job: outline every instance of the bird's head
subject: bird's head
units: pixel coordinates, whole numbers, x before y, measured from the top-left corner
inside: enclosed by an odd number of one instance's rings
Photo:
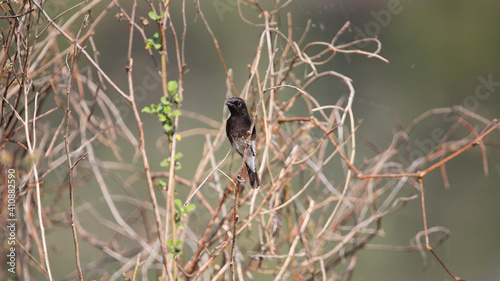
[[[244,100],[238,97],[233,97],[231,98],[225,102],[225,105],[227,105],[231,113],[232,114],[236,115],[243,114],[247,113],[247,108],[246,104]]]

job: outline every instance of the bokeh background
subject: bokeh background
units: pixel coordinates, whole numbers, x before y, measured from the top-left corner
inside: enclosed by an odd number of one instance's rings
[[[352,25],[338,41],[345,42],[367,37],[377,37],[382,43],[381,55],[388,59],[389,63],[359,55],[338,55],[327,66],[353,79],[356,92],[354,111],[356,117],[363,120],[357,135],[383,148],[388,146],[397,127],[393,116],[397,116],[404,128],[421,114],[430,109],[460,105],[488,119],[500,118],[500,1],[431,1],[389,0],[385,1],[345,0],[319,1],[295,0],[282,11],[280,25],[283,30],[287,29],[286,12],[292,13],[295,40],[303,33],[308,19],[313,24],[307,40],[330,41],[347,20]],[[480,150],[474,148],[454,159],[446,166],[451,188],[446,189],[439,171],[435,171],[424,178],[429,227],[442,225],[451,231],[451,238],[438,248],[437,252],[451,270],[465,280],[500,280],[500,148],[487,147],[489,175],[484,175]],[[186,8],[188,26],[186,48],[187,73],[185,77],[183,110],[200,113],[221,122],[226,118],[222,113],[226,96],[226,77],[213,43],[202,21],[197,17],[195,8],[191,1],[187,1]],[[226,63],[233,71],[235,85],[240,91],[248,77],[248,65],[252,62],[262,28],[248,25],[241,20],[235,3],[224,0],[202,0],[202,9],[218,41]],[[401,252],[364,250],[359,253],[353,280],[452,280],[430,254],[423,260],[418,252]],[[100,53],[99,58],[103,70],[123,89],[127,87],[125,69],[129,27],[128,23],[109,16],[96,32],[94,39]],[[404,210],[383,219],[384,236],[376,238],[372,243],[404,246],[423,226],[420,201],[414,199]],[[133,51],[135,84],[147,86],[137,90],[137,99],[142,107],[157,102],[161,94],[161,84],[150,75],[155,67],[141,40],[136,40]],[[164,134],[156,117],[144,115],[143,120],[150,163],[153,167],[166,157],[166,147],[156,141]],[[179,151],[183,151],[182,168],[178,174],[187,176],[196,164],[204,139],[186,136],[179,144]],[[410,141],[417,147],[428,139],[435,128],[448,129],[452,121],[438,116],[424,122],[415,129]],[[310,93],[322,103],[333,104],[346,93],[341,81],[313,88]],[[89,180],[88,189],[78,188],[76,195],[80,203],[92,201],[96,191]],[[179,130],[184,131],[201,126],[200,121],[189,118],[180,118]],[[376,154],[360,141],[356,163]],[[175,11],[180,11],[180,1],[172,1],[171,13],[176,26],[182,26],[181,17],[176,18]],[[169,80],[176,79],[176,62],[171,54]],[[139,0],[139,16],[147,17],[147,5]],[[256,13],[247,11],[245,15],[252,21],[261,22]],[[99,252],[82,248],[82,255],[97,256]],[[53,235],[49,239],[60,248],[67,247]],[[151,25],[144,29],[150,37],[157,30]],[[64,277],[58,273],[56,263],[52,262],[56,277]],[[71,236],[69,229],[59,231],[61,235]],[[125,110],[124,115],[133,123],[131,113]],[[105,8],[105,2],[92,8],[96,10]],[[178,191],[181,197],[186,196],[188,191]],[[73,1],[60,1],[62,7]],[[117,101],[119,95],[108,90]],[[124,9],[131,6],[123,1]],[[498,133],[492,135],[499,142]],[[102,147],[102,155],[109,152]],[[68,238],[67,248],[73,244]],[[367,49],[376,47],[368,44]]]

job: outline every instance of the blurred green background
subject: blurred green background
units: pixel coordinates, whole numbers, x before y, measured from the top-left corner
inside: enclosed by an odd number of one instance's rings
[[[356,92],[354,103],[355,118],[363,120],[357,134],[384,149],[388,146],[397,127],[392,115],[397,115],[405,128],[418,116],[429,109],[460,105],[488,119],[500,118],[500,1],[392,1],[345,0],[325,1],[295,0],[281,14],[280,26],[283,31],[287,29],[286,12],[292,12],[295,41],[304,33],[307,20],[312,19],[313,27],[305,41],[330,41],[347,20],[352,25],[337,42],[348,42],[354,39],[376,36],[382,43],[381,55],[389,60],[389,64],[361,55],[338,55],[326,66],[353,79]],[[451,188],[446,190],[438,170],[424,177],[429,227],[442,225],[451,231],[451,238],[437,249],[437,253],[454,273],[467,280],[500,280],[500,149],[487,147],[489,176],[484,175],[480,150],[476,147],[454,159],[446,166]],[[225,74],[212,41],[202,21],[197,17],[192,1],[186,1],[187,23],[186,59],[188,71],[185,76],[183,109],[200,113],[221,122],[226,90]],[[250,26],[241,21],[233,1],[210,0],[202,2],[202,9],[217,38],[226,63],[233,70],[235,85],[240,92],[248,76],[248,65],[252,62],[262,28]],[[364,250],[359,253],[353,280],[452,280],[430,254],[424,262],[418,252],[395,252]],[[129,26],[127,22],[108,16],[96,31],[95,39],[102,68],[123,89],[127,89],[125,68]],[[392,245],[408,245],[408,241],[423,228],[420,201],[414,200],[401,211],[384,219],[383,228],[386,236],[374,239],[373,243]],[[161,94],[161,84],[150,76],[155,68],[138,33],[133,52],[136,92],[140,107],[157,103]],[[151,165],[157,169],[167,152],[157,148],[156,140],[163,134],[155,116],[143,115],[148,153]],[[178,148],[183,154],[181,175],[188,177],[197,163],[204,139],[198,136],[183,138]],[[453,122],[439,116],[422,123],[411,136],[411,144],[416,144],[429,138],[433,128],[448,129]],[[340,83],[324,83],[324,88],[315,87],[311,94],[323,104],[333,104],[346,93],[344,85]],[[172,1],[171,13],[176,27],[181,31],[180,1]],[[173,49],[169,49],[168,80],[174,80],[177,72]],[[179,131],[206,125],[189,118],[180,118]],[[376,154],[360,142],[356,163]],[[81,201],[92,200],[93,192],[80,189],[77,193]],[[247,9],[245,15],[252,21],[262,23],[263,19]],[[146,4],[139,0],[139,16],[147,17]],[[144,29],[149,37],[157,30],[151,25]],[[108,89],[111,99],[120,100],[117,94]],[[488,137],[498,142],[500,134],[496,133]],[[132,123],[131,113],[124,109],[124,113]],[[130,10],[130,3],[122,1],[124,8]],[[103,8],[105,4],[98,4],[96,11]],[[182,198],[188,191],[179,191]],[[483,81],[493,81],[487,87]],[[373,50],[375,46],[370,44],[367,49]],[[485,85],[477,92],[478,85]],[[82,256],[88,250],[82,248]],[[118,12],[115,7],[111,14]]]

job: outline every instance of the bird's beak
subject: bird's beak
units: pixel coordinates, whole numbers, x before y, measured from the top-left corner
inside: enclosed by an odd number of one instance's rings
[[[225,105],[230,106],[231,104],[228,100],[227,102],[226,100]]]

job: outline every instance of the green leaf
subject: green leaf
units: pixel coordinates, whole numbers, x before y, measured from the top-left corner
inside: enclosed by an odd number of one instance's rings
[[[170,133],[172,130],[173,126],[170,124],[164,124],[163,127],[166,133]]]
[[[156,50],[162,49],[161,48],[162,45],[158,43],[156,43],[154,44],[153,45]]]
[[[160,36],[158,32],[156,32],[155,34],[154,32],[153,38],[155,42],[160,38]]]
[[[180,100],[181,102],[180,95],[178,92],[174,94],[173,97],[173,102],[177,104],[179,104]]]
[[[181,230],[185,229],[185,225],[183,223],[179,222],[177,227],[179,227],[177,228]]]
[[[155,184],[155,186],[162,187],[166,187],[167,184],[166,183],[164,180],[160,180],[159,182]]]
[[[192,203],[190,203],[184,207],[184,209],[186,213],[194,211],[196,209],[196,205]]]
[[[156,14],[156,12],[152,11],[151,10],[148,14],[149,18],[156,21],[157,19],[158,21],[161,17]]]
[[[175,205],[179,208],[178,209],[182,210],[183,205],[181,200],[179,199],[175,199],[174,201]]]
[[[174,257],[174,253],[171,252],[167,254],[167,259],[173,259]]]
[[[167,241],[167,246],[172,249],[173,249],[173,242],[169,237]]]
[[[170,160],[166,158],[162,160],[160,164],[161,167],[168,167],[170,163]]]
[[[181,247],[183,242],[181,240],[177,240],[179,241],[176,241],[175,246],[176,248],[180,248]]]
[[[150,109],[152,108],[150,108],[146,106],[146,107],[143,108],[141,112],[146,113],[152,114],[154,112]]]
[[[177,160],[183,157],[183,156],[182,152],[179,152],[175,154],[175,160]]]
[[[173,95],[174,95],[174,94],[177,90],[178,89],[178,85],[177,81],[173,80],[172,80],[167,83],[167,88],[169,92]]]
[[[171,103],[169,99],[165,96],[162,96],[160,100],[162,104],[166,105],[170,105]]]
[[[177,109],[173,111],[171,115],[174,116],[176,116],[181,115],[181,111]]]

